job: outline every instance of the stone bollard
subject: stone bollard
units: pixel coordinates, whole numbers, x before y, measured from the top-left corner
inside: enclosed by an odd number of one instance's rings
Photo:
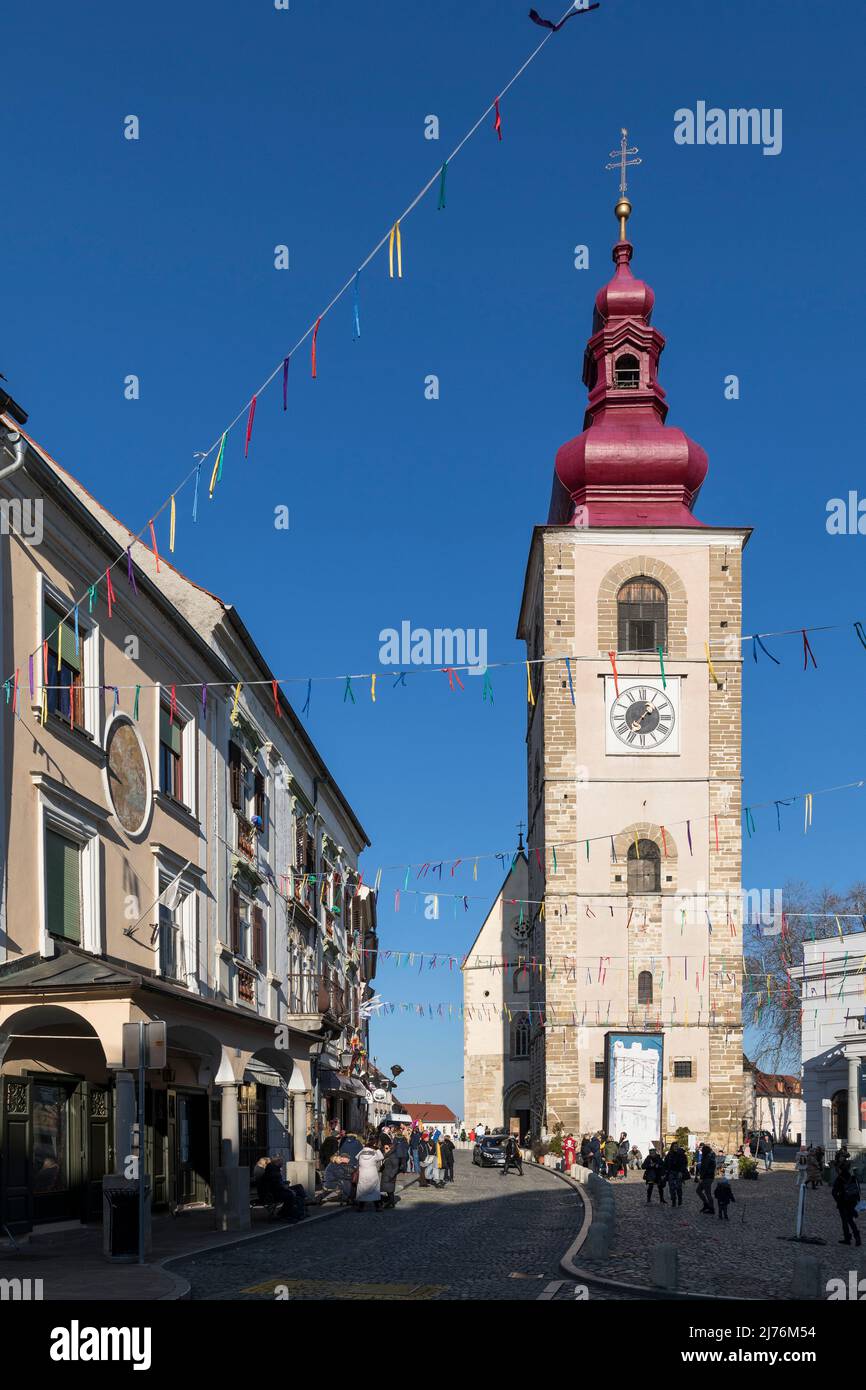
[[[594,1213],[588,1236],[579,1254],[591,1259],[605,1259],[609,1257],[613,1231],[612,1224],[609,1219],[602,1215]]]
[[[678,1283],[678,1253],[676,1247],[670,1244],[662,1244],[653,1247],[650,1252],[650,1281],[654,1286],[671,1290],[677,1289]]]
[[[791,1297],[795,1299],[822,1299],[825,1291],[822,1266],[820,1260],[811,1254],[798,1250],[795,1253],[791,1287]]]

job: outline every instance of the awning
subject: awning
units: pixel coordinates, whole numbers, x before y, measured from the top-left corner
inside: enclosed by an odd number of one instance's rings
[[[335,1071],[326,1070],[319,1073],[319,1083],[320,1089],[323,1093],[340,1094],[365,1100],[369,1100],[369,1093],[362,1083],[356,1079]]]
[[[287,1079],[282,1077],[265,1064],[252,1057],[247,1064],[244,1073],[244,1084],[255,1083],[264,1086],[276,1087],[285,1090],[287,1086]]]

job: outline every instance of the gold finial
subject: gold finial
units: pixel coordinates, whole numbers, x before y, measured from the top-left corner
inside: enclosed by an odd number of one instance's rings
[[[625,242],[627,238],[626,224],[633,207],[627,196],[627,168],[643,163],[640,158],[630,158],[638,155],[638,147],[628,148],[628,130],[622,127],[620,151],[610,151],[610,157],[614,162],[606,165],[607,170],[620,169],[620,197],[615,206],[615,215],[620,221],[620,241]]]

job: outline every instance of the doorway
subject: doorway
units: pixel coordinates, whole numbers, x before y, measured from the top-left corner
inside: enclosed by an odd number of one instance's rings
[[[204,1092],[169,1091],[169,1106],[170,1156],[174,1173],[174,1201],[177,1206],[210,1202],[210,1123],[208,1097]]]

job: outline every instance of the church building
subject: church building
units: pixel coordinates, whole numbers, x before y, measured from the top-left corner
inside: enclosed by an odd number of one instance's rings
[[[727,1148],[739,1142],[742,1087],[741,730],[741,557],[750,529],[706,524],[693,511],[709,465],[704,450],[679,428],[670,426],[658,366],[666,340],[652,322],[654,292],[632,272],[633,247],[625,230],[632,207],[626,195],[624,136],[614,277],[598,292],[582,370],[588,397],[583,431],[558,449],[548,520],[533,531],[517,632],[528,648],[528,898],[533,907],[531,992],[530,1084],[533,1134],[562,1125],[565,1132],[624,1131],[642,1150],[685,1125],[692,1134]]]

